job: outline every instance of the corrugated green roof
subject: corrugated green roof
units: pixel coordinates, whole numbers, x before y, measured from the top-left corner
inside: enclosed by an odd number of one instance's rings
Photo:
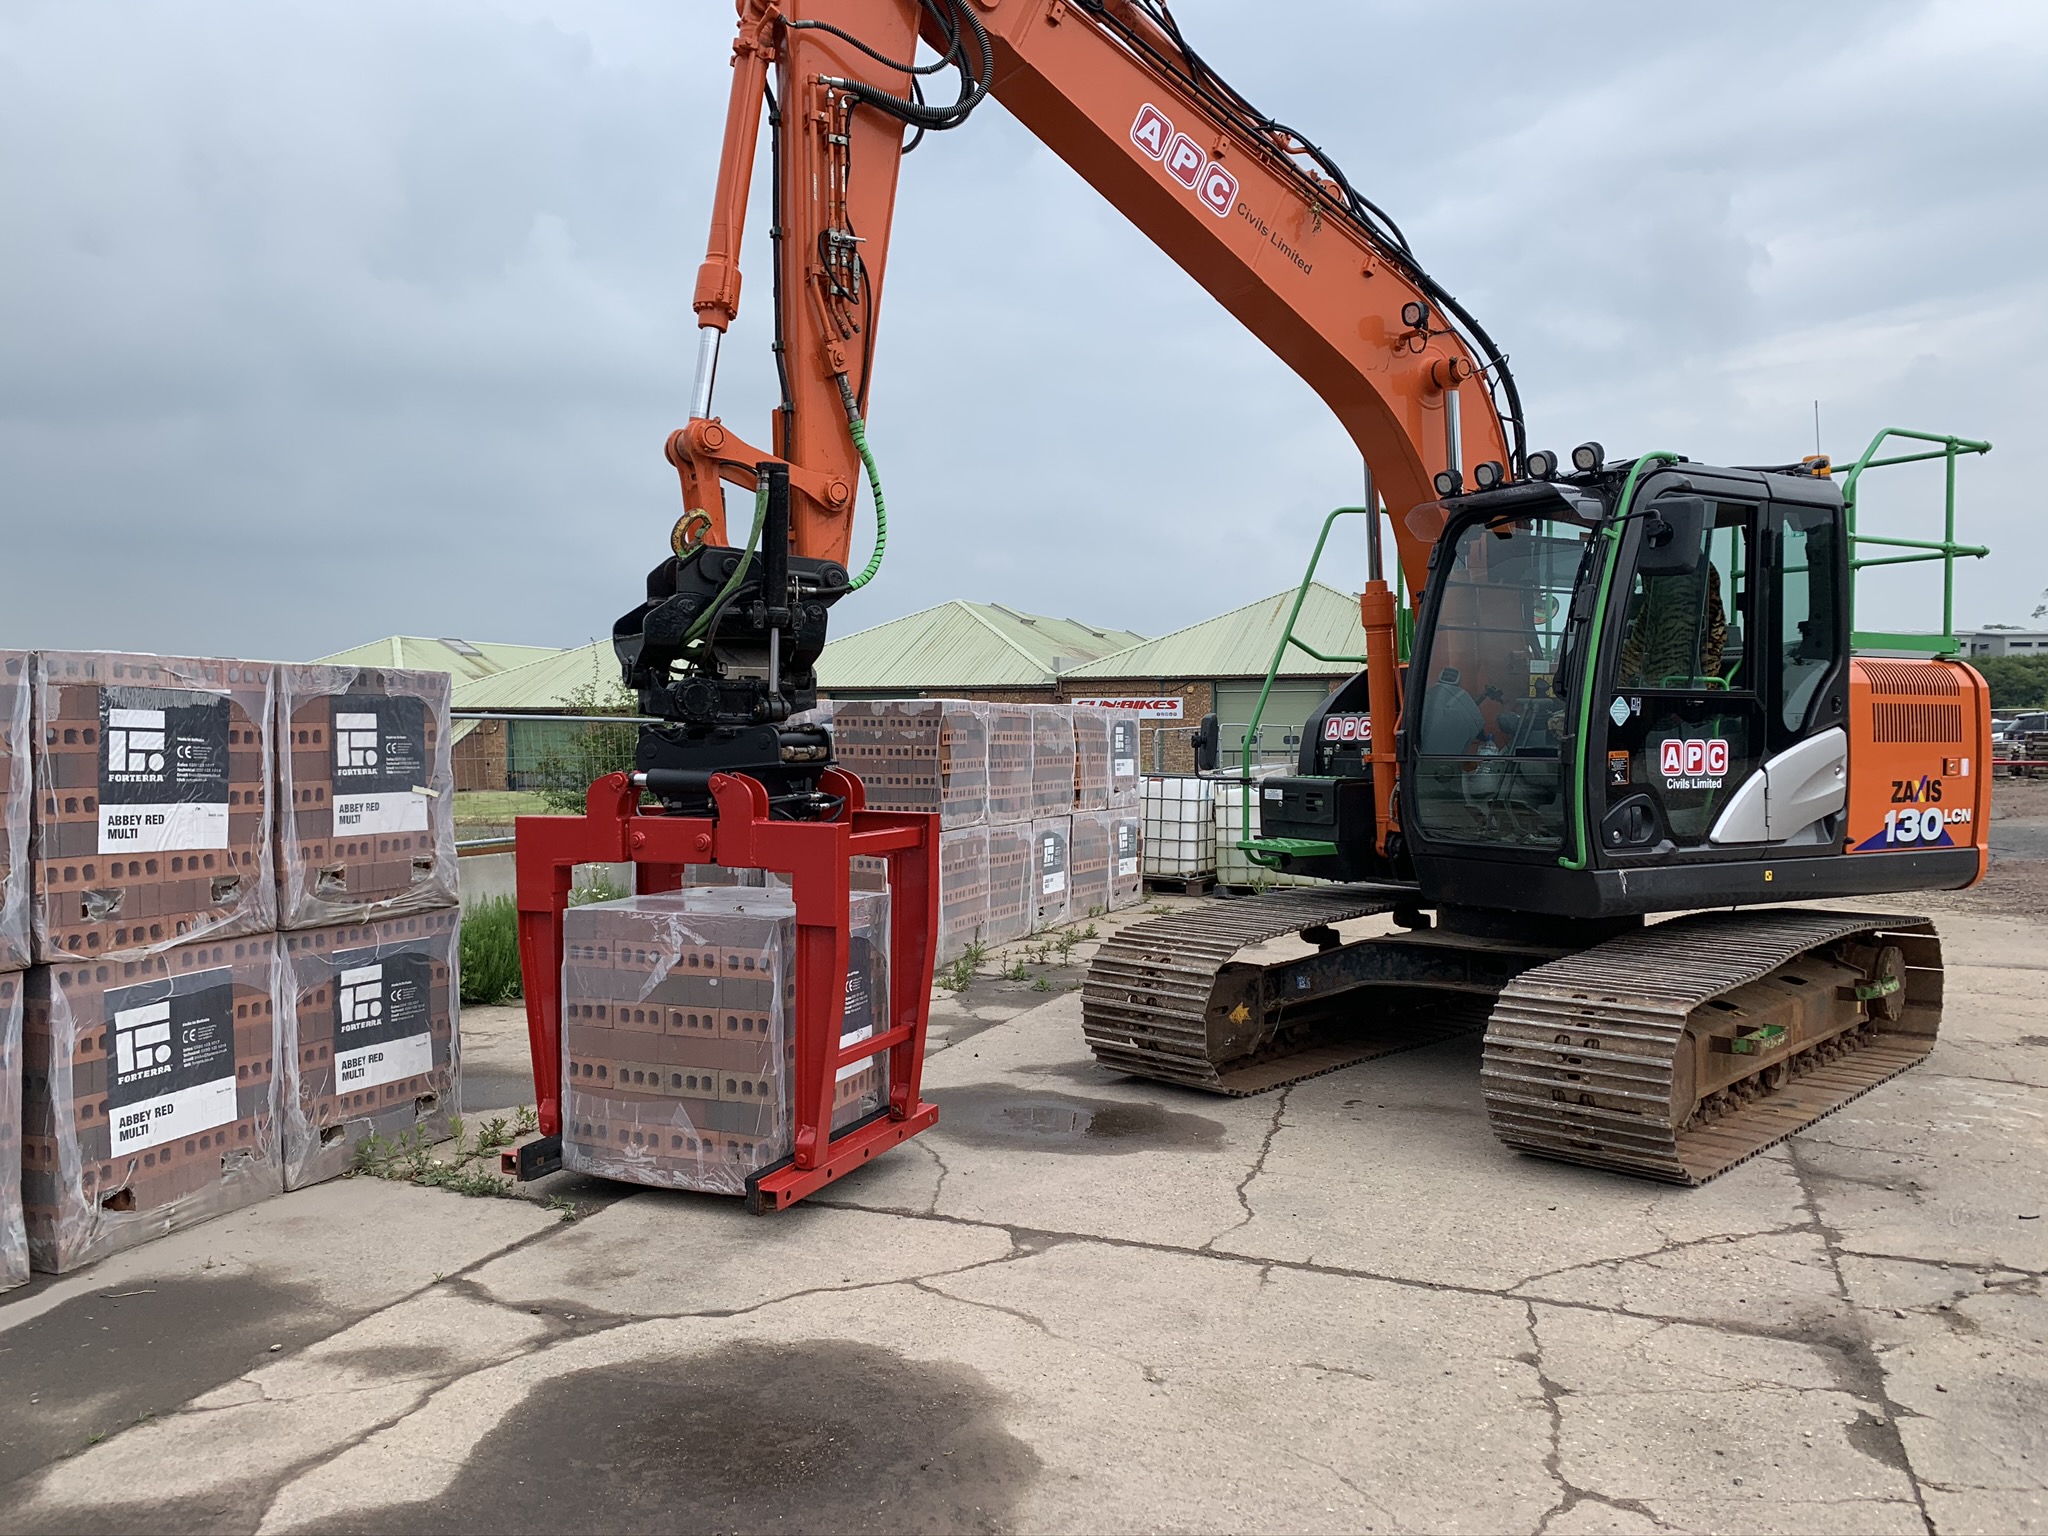
[[[458,685],[465,680],[486,677],[557,654],[558,648],[443,638],[391,636],[317,659],[318,663],[385,667],[448,672]]]
[[[601,696],[619,687],[619,667],[609,638],[571,649],[544,653],[541,658],[494,675],[455,683],[452,703],[455,710],[567,712],[584,704],[594,683]]]
[[[1076,678],[1191,679],[1263,676],[1284,630],[1296,590],[1292,589],[1072,669],[1065,675]],[[1327,655],[1363,656],[1365,642],[1358,599],[1314,582],[1307,593],[1294,631],[1298,638]],[[1359,669],[1357,662],[1325,663],[1292,646],[1281,666],[1281,675],[1304,676],[1348,675]]]
[[[928,692],[952,689],[1048,686],[1074,667],[1128,647],[1145,638],[1133,632],[1100,629],[1072,620],[1025,614],[997,605],[954,600],[827,643],[818,665],[819,687],[826,692]]]

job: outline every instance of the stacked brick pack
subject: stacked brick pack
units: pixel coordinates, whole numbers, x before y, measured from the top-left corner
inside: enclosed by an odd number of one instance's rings
[[[20,973],[0,973],[0,1291],[22,1284],[30,1277],[30,1264],[23,1215],[21,1182],[22,1150],[22,1081],[23,977]]]
[[[0,974],[25,968],[31,960],[30,867],[32,776],[30,657],[25,653],[0,651]]]
[[[279,1009],[279,1073],[280,1139],[284,1186],[289,1191],[348,1172],[358,1149],[372,1134],[390,1142],[416,1132],[431,1141],[447,1137],[458,1077],[457,1007],[460,912],[453,907],[281,934]]]
[[[1024,938],[1032,932],[1036,922],[1036,883],[1033,823],[1021,822],[988,827],[987,893],[988,913],[983,942],[996,946]]]
[[[1033,813],[1034,733],[1033,716],[1034,706],[995,704],[987,706],[988,784],[987,820],[991,825],[1011,823],[1029,818]]]
[[[39,961],[158,950],[180,942],[271,931],[277,921],[271,837],[271,727],[275,668],[269,664],[101,653],[43,652],[34,656],[35,808],[32,863],[34,948]]]
[[[1056,927],[1068,921],[1073,912],[1070,855],[1072,819],[1069,815],[1039,819],[1032,824],[1032,876],[1028,893],[1034,917],[1033,929]]]
[[[788,1156],[792,1150],[795,1053],[795,907],[784,890],[711,887],[572,908],[565,916],[563,990],[564,1166],[640,1185],[744,1195],[748,1176]],[[888,896],[856,892],[842,1044],[870,1037],[886,1018]],[[885,1103],[884,1057],[842,1069],[835,1093],[834,1128],[871,1113]]]
[[[454,906],[457,900],[448,674],[378,668],[287,665],[279,668],[279,747],[277,758],[279,925],[288,930]]]
[[[936,813],[945,829],[981,825],[988,808],[988,733],[986,705],[961,700],[907,700],[903,701],[848,701],[835,705],[831,717],[836,760],[862,778],[870,809]]]
[[[61,1273],[202,1219],[281,1191],[274,1091],[276,948],[273,934],[187,942],[153,954],[59,960],[27,972],[24,1030],[23,1191],[29,1247],[35,1268]]]
[[[938,956],[942,964],[967,953],[972,944],[989,942],[986,936],[989,912],[989,827],[972,827],[942,832],[940,839],[940,911]]]
[[[20,652],[0,652],[0,1290],[24,1283],[30,1275],[21,1199],[21,1102],[22,970],[30,960],[29,873],[31,780],[29,656]]]

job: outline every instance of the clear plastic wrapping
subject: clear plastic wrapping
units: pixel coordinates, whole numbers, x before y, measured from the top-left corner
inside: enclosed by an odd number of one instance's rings
[[[630,1183],[743,1196],[748,1176],[791,1155],[795,1050],[795,909],[788,892],[778,889],[689,889],[569,909],[564,918],[563,1018],[564,1166]],[[878,892],[853,895],[843,1045],[870,1037],[887,1019],[888,896]],[[838,1129],[886,1104],[885,1056],[841,1069],[834,1091],[833,1127]]]
[[[1105,810],[1075,812],[1072,817],[1069,850],[1070,913],[1074,920],[1092,918],[1107,912],[1111,907],[1113,854],[1112,812]]]
[[[0,973],[0,1291],[28,1281],[30,1265],[23,1215],[21,1178],[22,1156],[22,1080],[23,976],[18,973]]]
[[[1128,809],[1114,809],[1108,813],[1111,851],[1109,910],[1120,910],[1136,904],[1143,898],[1144,824],[1135,806]]]
[[[988,917],[983,942],[999,946],[1029,936],[1034,926],[1036,911],[1036,849],[1033,823],[1023,822],[988,827],[987,884]]]
[[[1032,706],[1033,749],[1031,811],[1034,818],[1069,814],[1073,810],[1076,767],[1075,728],[1070,709],[1062,706]]]
[[[0,973],[26,968],[31,959],[30,880],[30,837],[32,778],[30,657],[24,652],[0,651]]]
[[[1075,740],[1075,766],[1073,806],[1076,811],[1106,810],[1109,806],[1112,786],[1111,757],[1114,720],[1110,711],[1090,706],[1071,705],[1071,716]]]
[[[1027,821],[1033,815],[1034,736],[1032,706],[994,703],[986,706],[988,772],[987,821],[992,825]]]
[[[1136,716],[1111,711],[1110,732],[1110,807],[1136,809],[1140,794],[1140,722]]]
[[[360,923],[286,932],[280,936],[281,966],[277,1020],[281,1157],[285,1189],[301,1188],[348,1172],[359,1147],[373,1135],[392,1143],[417,1133],[432,1142],[444,1139],[459,1101],[459,910],[441,909]]]
[[[1141,793],[1143,876],[1184,879],[1215,874],[1217,867],[1217,826],[1215,814],[1215,780],[1189,776],[1145,777]]]
[[[869,808],[939,813],[943,829],[981,825],[988,809],[988,706],[970,700],[840,701],[834,706],[831,719],[836,760],[862,778]]]
[[[1070,861],[1072,828],[1070,815],[1039,818],[1032,824],[1033,848],[1030,894],[1033,914],[1032,931],[1058,926],[1068,921],[1072,911],[1072,878]]]
[[[989,914],[989,828],[979,826],[940,833],[940,917],[937,960],[943,965],[962,957],[976,942],[986,943]]]
[[[106,653],[40,652],[33,657],[35,801],[32,843],[32,909],[35,955],[40,960],[144,954],[196,940],[270,931],[276,926],[277,904],[272,846],[273,768],[271,742],[276,668],[273,664]]]
[[[457,898],[449,678],[446,673],[326,665],[286,665],[278,667],[277,858],[280,927],[295,929],[350,923],[455,905]]]
[[[279,959],[274,934],[188,943],[146,956],[61,961],[27,972],[23,1043],[23,1203],[33,1267],[59,1273],[282,1191],[274,1103],[274,1004]]]

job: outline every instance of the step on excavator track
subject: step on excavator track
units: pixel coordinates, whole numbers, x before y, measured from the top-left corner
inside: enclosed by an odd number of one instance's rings
[[[1228,1095],[1252,1095],[1392,1052],[1428,1045],[1478,1026],[1469,1008],[1380,1008],[1373,1022],[1331,1031],[1332,1013],[1320,1000],[1290,1008],[1281,979],[1299,963],[1232,962],[1242,949],[1290,934],[1306,933],[1325,946],[1334,945],[1334,923],[1388,912],[1414,901],[1412,888],[1351,887],[1293,889],[1213,904],[1126,928],[1106,940],[1088,969],[1083,988],[1083,1032],[1098,1062],[1116,1071]]]
[[[1799,1131],[1924,1058],[1933,1046],[1940,1018],[1943,974],[1939,939],[1925,918],[1809,910],[1695,914],[1651,926],[1526,971],[1502,990],[1487,1025],[1481,1077],[1493,1130],[1509,1145],[1538,1155],[1684,1184],[1699,1185]]]

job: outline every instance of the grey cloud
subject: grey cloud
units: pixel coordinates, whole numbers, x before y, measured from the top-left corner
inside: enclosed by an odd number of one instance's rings
[[[660,551],[677,499],[660,444],[684,413],[692,345],[690,305],[726,95],[729,5],[515,0],[195,1],[175,7],[17,2],[0,14],[0,511],[8,529],[0,642],[308,655],[395,630],[568,644],[605,631]],[[1513,354],[1538,440],[1561,448],[1580,437],[1753,463],[1809,450],[1813,398],[1838,456],[1887,423],[1988,435],[2000,451],[1965,474],[1967,529],[2008,556],[1966,574],[1964,619],[2022,618],[2048,577],[2032,554],[2025,464],[2043,400],[2044,177],[2029,146],[2048,140],[2048,25],[2031,6],[1350,4],[1280,26],[1271,6],[1185,0],[1175,8],[1206,57],[1263,106],[1323,141]],[[855,628],[958,594],[1159,632],[1292,583],[1325,508],[1357,497],[1357,459],[1319,400],[995,106],[906,162],[871,411],[893,522],[885,574],[840,613]],[[756,205],[745,308],[721,373],[719,409],[758,442],[771,400],[763,205]],[[1925,591],[1897,578],[1866,588],[1866,620]],[[1880,522],[1913,514],[1906,481],[1871,501]],[[1329,575],[1355,582],[1361,552],[1344,548]]]

